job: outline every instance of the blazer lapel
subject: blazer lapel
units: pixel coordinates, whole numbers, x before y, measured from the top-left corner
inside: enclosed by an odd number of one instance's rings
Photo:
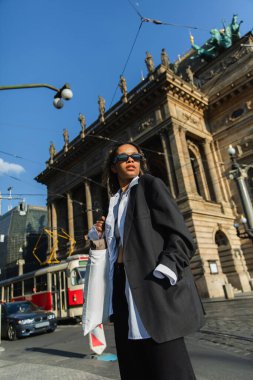
[[[137,188],[137,184],[131,188],[130,192],[130,196],[127,208],[127,211],[125,220],[124,233],[123,246],[125,247],[127,243],[128,238],[132,223],[133,215],[135,204],[136,194]]]

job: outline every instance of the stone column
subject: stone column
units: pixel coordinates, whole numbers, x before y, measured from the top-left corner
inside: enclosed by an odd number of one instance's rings
[[[85,189],[86,205],[87,219],[88,231],[93,225],[93,218],[92,203],[92,199],[91,194],[90,185],[89,181],[86,180],[84,183]]]
[[[219,184],[219,180],[215,166],[214,158],[211,149],[211,145],[210,147],[211,142],[207,140],[206,140],[204,144],[204,149],[208,167],[210,172],[213,186],[216,199],[216,200],[218,203],[222,203],[223,201],[223,199],[221,189]]]
[[[57,229],[57,214],[55,202],[54,201],[51,205],[52,219],[52,224],[53,246],[56,252],[58,250],[58,246]]]
[[[71,194],[72,193],[67,193],[67,206],[68,224],[68,233],[74,240],[74,221],[73,204]],[[73,242],[72,241],[72,240],[69,240],[72,247]]]
[[[163,133],[160,133],[160,136],[163,150],[166,169],[168,179],[169,187],[171,193],[174,199],[175,197],[176,199],[176,192],[174,186],[173,178],[172,174],[172,170],[169,159],[169,154],[165,136],[164,135]]]
[[[195,194],[197,193],[190,159],[187,146],[185,133],[186,129],[176,125],[173,125],[171,129],[172,132],[169,137],[170,141],[171,150],[173,158],[176,175],[178,183],[179,193],[179,198],[190,194]]]

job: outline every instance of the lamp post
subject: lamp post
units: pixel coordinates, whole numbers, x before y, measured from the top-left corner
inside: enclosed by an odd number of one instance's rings
[[[68,100],[72,99],[73,95],[73,93],[68,83],[65,84],[59,89],[51,85],[41,83],[43,84],[24,84],[18,85],[4,86],[0,86],[0,90],[8,90],[21,89],[38,88],[45,87],[43,88],[48,88],[56,92],[56,94],[54,97],[53,104],[57,109],[61,109],[64,105],[63,99]]]
[[[237,234],[240,238],[248,238],[253,240],[253,208],[249,193],[247,187],[245,180],[247,177],[247,173],[245,169],[248,165],[240,165],[237,160],[236,151],[234,147],[231,144],[228,149],[228,153],[230,156],[232,162],[231,169],[229,172],[229,178],[235,180],[236,182],[242,204],[244,213],[246,217],[242,216],[240,221],[244,227],[244,232],[242,233],[240,232],[239,227],[240,225],[237,223],[234,224],[235,228],[236,228]]]

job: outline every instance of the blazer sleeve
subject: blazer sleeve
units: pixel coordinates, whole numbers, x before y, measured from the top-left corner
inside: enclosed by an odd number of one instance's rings
[[[158,265],[162,264],[166,266],[176,274],[178,279],[180,279],[182,270],[189,265],[191,259],[195,251],[193,240],[186,226],[182,215],[176,203],[172,197],[163,181],[158,178],[153,177],[151,192],[149,189],[149,204],[152,221],[155,227],[163,237],[164,241],[164,247],[159,256]]]

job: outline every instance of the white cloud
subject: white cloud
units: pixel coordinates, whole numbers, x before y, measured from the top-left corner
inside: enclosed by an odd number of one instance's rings
[[[12,173],[19,174],[25,171],[25,168],[24,170],[23,166],[17,164],[11,163],[4,161],[1,157],[0,160],[0,174],[8,174]]]

